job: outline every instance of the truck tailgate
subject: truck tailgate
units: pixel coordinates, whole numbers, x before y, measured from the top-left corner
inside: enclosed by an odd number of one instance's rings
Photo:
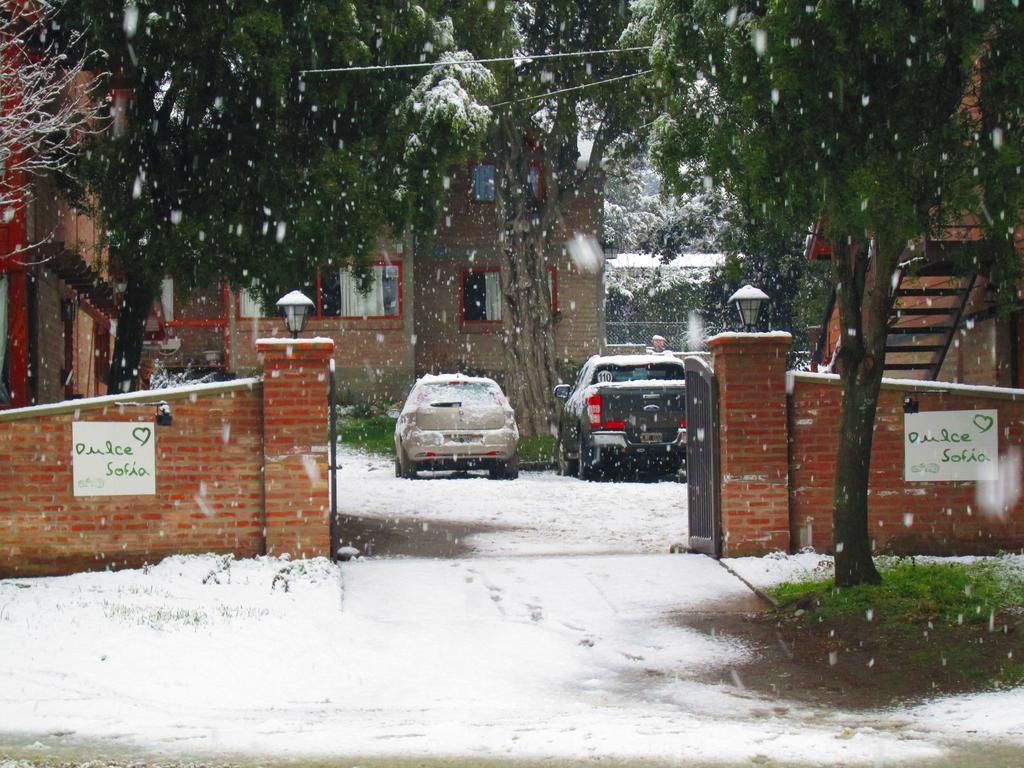
[[[641,386],[631,381],[628,385],[618,384],[597,385],[596,390],[601,395],[602,407],[602,419],[605,425],[624,423],[627,439],[633,443],[656,443],[671,442],[676,439],[681,422],[685,422],[685,386],[681,383],[666,384],[646,382]]]

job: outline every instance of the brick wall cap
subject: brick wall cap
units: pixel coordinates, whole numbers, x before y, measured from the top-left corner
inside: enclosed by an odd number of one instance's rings
[[[261,351],[280,351],[284,348],[290,348],[294,350],[313,350],[334,351],[335,343],[333,339],[326,337],[303,338],[295,339],[284,337],[276,338],[263,338],[255,340],[256,350]]]
[[[1024,389],[983,385],[971,385],[959,383],[883,377],[882,388],[929,393],[947,393],[957,395],[982,395],[993,398],[1024,402]],[[798,381],[837,385],[841,382],[839,374],[803,371],[790,371],[786,373],[792,382]]]
[[[766,344],[782,346],[788,346],[792,344],[793,337],[790,333],[782,331],[773,331],[762,333],[724,332],[715,335],[708,339],[707,344],[709,349],[728,345],[761,346]]]
[[[262,382],[260,378],[244,378],[230,381],[191,385],[162,389],[137,391],[112,395],[78,399],[0,411],[0,423],[44,416],[60,415],[93,410],[123,406],[127,403],[132,402],[156,404],[165,400],[170,401],[192,397],[194,395],[219,395],[241,390],[252,390],[261,386]]]

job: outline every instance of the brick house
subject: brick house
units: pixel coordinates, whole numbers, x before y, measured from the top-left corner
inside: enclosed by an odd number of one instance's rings
[[[453,171],[441,221],[433,238],[382,238],[374,261],[375,285],[367,296],[359,294],[347,270],[317,272],[295,286],[309,295],[317,307],[307,323],[304,335],[332,338],[341,392],[354,396],[369,394],[396,399],[404,396],[415,377],[425,373],[462,370],[503,378],[498,233],[495,209],[495,165],[483,162]],[[257,366],[254,339],[285,334],[283,324],[274,312],[266,312],[244,291],[223,286],[194,293],[184,302],[175,296],[173,280],[165,280],[162,298],[150,319],[146,358],[169,369],[190,367],[232,374],[250,372]],[[589,273],[576,270],[564,246],[549,254],[548,266],[555,318],[556,353],[567,368],[580,363],[604,345],[603,272]],[[573,200],[564,214],[555,241],[563,244],[580,234],[599,238],[601,203],[600,187],[594,186]],[[538,177],[531,180],[533,194],[543,194]]]
[[[985,268],[992,261],[986,254],[978,226],[968,219],[936,239],[922,239],[909,248],[900,261],[910,265],[899,272],[890,316],[884,373],[887,377],[1024,388],[1024,285],[1018,285],[1010,308],[998,307]],[[841,335],[839,312],[833,293],[812,359],[812,369],[829,368]],[[816,228],[806,241],[806,256],[813,260],[828,260],[832,253]],[[965,269],[964,263],[977,266]]]
[[[0,409],[105,394],[117,307],[113,286],[99,267],[98,240],[94,222],[63,204],[46,179],[5,179],[6,184],[34,185],[34,192],[28,205],[18,207],[7,221],[0,221]]]
[[[6,144],[9,162],[0,171],[0,198],[5,202],[0,217],[0,410],[105,393],[117,306],[113,289],[103,269],[97,230],[90,219],[77,213],[61,200],[46,173],[47,163],[34,164],[30,146]],[[93,75],[75,66],[52,80],[33,69],[40,61],[39,53],[11,30],[32,28],[46,18],[44,7],[29,1],[9,3],[6,7],[2,58],[6,94],[0,102],[0,113],[31,134],[33,110],[50,115],[60,123],[59,137],[76,137],[96,115],[86,104],[92,99]],[[6,143],[18,140],[18,130],[5,136]],[[19,82],[19,73],[24,71],[28,80]],[[59,104],[37,100],[59,99]],[[118,103],[112,99],[112,115]]]

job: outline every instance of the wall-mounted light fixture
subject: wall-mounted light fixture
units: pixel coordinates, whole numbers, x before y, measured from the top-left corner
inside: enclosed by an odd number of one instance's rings
[[[165,400],[157,405],[156,424],[160,426],[171,426],[173,422],[173,417],[171,409],[169,405]]]

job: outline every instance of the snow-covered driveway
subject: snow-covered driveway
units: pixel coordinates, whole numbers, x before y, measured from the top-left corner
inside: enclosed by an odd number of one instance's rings
[[[482,529],[463,540],[473,554],[534,554],[667,552],[672,544],[687,540],[686,486],[675,482],[586,482],[548,472],[522,472],[516,481],[489,480],[486,476],[455,476],[445,473],[427,473],[414,480],[395,478],[391,460],[350,450],[339,451],[338,498],[342,515],[385,521],[414,521],[426,526],[453,523]]]
[[[353,561],[339,567],[322,560],[289,563],[267,557],[228,564],[215,556],[171,557],[151,569],[0,582],[0,757],[6,744],[44,760],[76,742],[132,751],[140,748],[177,758],[244,753],[263,757],[459,756],[471,763],[493,758],[631,758],[751,764],[773,757],[815,764],[870,763],[881,757],[913,760],[941,754],[942,749],[906,717],[877,716],[860,724],[847,713],[790,708],[775,712],[772,703],[734,688],[700,682],[701,671],[734,664],[753,652],[726,638],[706,636],[671,620],[674,613],[748,601],[749,592],[714,561],[698,555],[640,555]]]

